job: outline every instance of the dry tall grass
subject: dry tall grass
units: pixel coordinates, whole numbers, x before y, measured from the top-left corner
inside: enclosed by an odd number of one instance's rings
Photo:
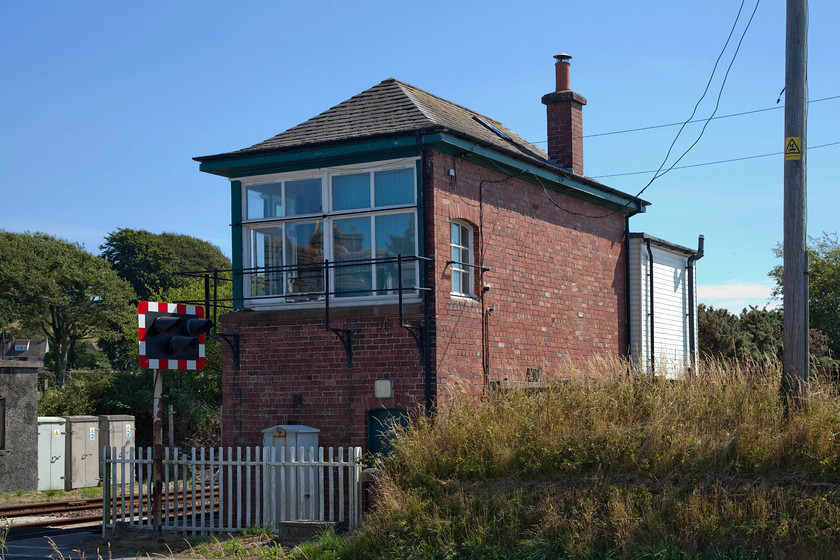
[[[789,414],[779,391],[780,371],[770,363],[748,363],[734,367],[705,363],[699,379],[671,381],[627,375],[627,364],[598,362],[587,365],[585,374],[568,367],[554,376],[563,379],[538,392],[498,392],[476,407],[470,398],[433,418],[422,418],[396,439],[393,455],[384,461],[378,505],[359,541],[372,557],[415,557],[534,558],[582,557],[637,558],[647,554],[712,555],[740,554],[744,557],[832,557],[840,547],[840,410],[837,387],[817,379],[812,384],[807,409]]]

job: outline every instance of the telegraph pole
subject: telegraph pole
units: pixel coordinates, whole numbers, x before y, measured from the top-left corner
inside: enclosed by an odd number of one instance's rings
[[[784,259],[783,295],[784,309],[784,360],[783,389],[795,398],[797,406],[804,404],[804,398],[807,394],[809,375],[809,362],[808,255],[806,241],[806,130],[807,103],[806,94],[807,64],[807,0],[787,0],[786,13],[785,115],[784,208],[784,235],[783,239]]]

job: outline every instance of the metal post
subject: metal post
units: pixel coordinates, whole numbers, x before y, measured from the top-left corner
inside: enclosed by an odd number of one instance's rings
[[[174,417],[175,413],[174,411],[174,407],[171,403],[168,407],[168,444],[170,448],[174,450],[175,446],[174,437]]]
[[[103,487],[103,514],[102,537],[106,537],[106,529],[111,525],[111,495],[112,491],[111,480],[111,472],[113,467],[111,462],[112,454],[112,447],[107,445],[104,449]],[[125,479],[123,476],[120,483],[124,483]]]
[[[809,377],[809,363],[808,256],[806,238],[806,143],[807,95],[806,83],[807,65],[807,0],[787,0],[785,88],[785,150],[784,173],[784,236],[783,240],[784,258],[783,292],[784,312],[783,328],[784,334],[784,368],[783,389],[796,398],[796,407],[802,404],[807,392]]]
[[[401,326],[403,323],[403,296],[402,273],[402,258],[401,254],[397,254],[397,259],[398,283],[398,294],[399,320]]]
[[[218,269],[214,269],[213,274],[213,329],[214,336],[217,332],[217,322],[218,294]],[[207,310],[209,315],[209,307]]]
[[[210,278],[209,274],[205,273],[204,276],[204,288],[205,296],[204,301],[208,319],[210,315]]]
[[[162,534],[162,517],[161,513],[162,499],[162,409],[161,405],[162,389],[162,375],[160,369],[154,369],[153,421],[153,479],[152,512],[153,524],[155,533]]]
[[[324,286],[325,308],[325,331],[330,331],[330,294],[329,271],[329,260],[325,258],[324,265]]]

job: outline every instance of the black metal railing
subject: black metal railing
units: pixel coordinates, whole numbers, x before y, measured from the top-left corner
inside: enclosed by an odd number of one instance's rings
[[[301,303],[324,303],[326,329],[330,328],[330,306],[337,301],[350,301],[354,298],[368,297],[372,296],[377,298],[396,297],[399,309],[400,323],[403,323],[403,306],[405,295],[429,291],[428,287],[422,286],[423,272],[418,265],[432,261],[429,257],[397,255],[370,259],[349,259],[337,261],[324,260],[320,262],[292,265],[241,268],[183,272],[177,273],[183,276],[204,279],[205,300],[178,301],[181,303],[206,306],[208,317],[214,321],[214,336],[217,332],[216,327],[219,310],[230,310],[239,307],[247,307],[249,302],[277,301],[282,305]],[[219,297],[220,284],[240,282],[246,291],[241,297]],[[382,282],[382,276],[387,274],[389,282]],[[254,289],[258,280],[262,280],[258,289]]]

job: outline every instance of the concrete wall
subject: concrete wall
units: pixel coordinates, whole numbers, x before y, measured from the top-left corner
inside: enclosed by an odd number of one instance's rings
[[[0,493],[14,492],[18,490],[33,491],[37,490],[37,438],[38,434],[37,413],[37,367],[31,367],[31,363],[25,362],[0,361],[0,397],[3,401],[4,414],[0,421],[4,423],[5,441],[0,448]]]

